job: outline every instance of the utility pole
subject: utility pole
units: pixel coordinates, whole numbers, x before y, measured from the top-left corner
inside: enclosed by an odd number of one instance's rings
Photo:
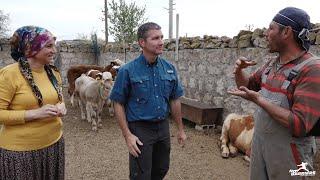
[[[169,38],[171,41],[173,34],[173,5],[176,5],[174,4],[173,4],[173,0],[169,0]]]
[[[175,52],[175,61],[178,61],[179,59],[179,14],[176,14],[176,37]]]
[[[108,41],[108,11],[107,4],[107,0],[105,0],[105,42],[107,45]]]

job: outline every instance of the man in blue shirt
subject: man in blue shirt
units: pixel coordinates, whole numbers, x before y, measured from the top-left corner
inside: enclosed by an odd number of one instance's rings
[[[178,80],[176,69],[171,63],[159,57],[163,50],[163,35],[161,31],[161,27],[155,23],[149,22],[140,26],[137,33],[139,45],[142,49],[142,54],[138,57],[121,67],[119,70],[110,98],[114,103],[115,113],[120,127],[129,151],[129,159],[130,179],[145,180],[159,180],[164,178],[169,169],[170,147],[170,142],[169,123],[167,118],[170,111],[173,118],[177,123],[178,127],[178,133],[177,137],[180,144],[184,144],[186,137],[183,127],[181,115],[181,104],[179,98],[184,94],[180,83]]]

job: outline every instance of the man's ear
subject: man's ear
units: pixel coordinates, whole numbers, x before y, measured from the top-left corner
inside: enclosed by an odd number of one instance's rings
[[[287,39],[292,36],[293,38],[294,33],[292,27],[288,26],[287,26],[283,29],[282,33],[285,39]]]
[[[145,40],[142,38],[141,37],[138,41],[139,45],[143,48],[145,45]]]

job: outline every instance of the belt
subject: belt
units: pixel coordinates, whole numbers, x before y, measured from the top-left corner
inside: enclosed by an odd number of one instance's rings
[[[142,120],[130,121],[127,123],[145,123],[150,124],[148,123],[153,124],[158,124],[166,121],[168,119],[155,119],[153,120]]]

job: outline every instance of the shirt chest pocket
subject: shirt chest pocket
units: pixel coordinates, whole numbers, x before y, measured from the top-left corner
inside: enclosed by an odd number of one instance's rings
[[[145,76],[141,76],[139,77],[132,77],[131,80],[132,92],[132,96],[137,103],[146,103],[148,100],[150,93],[149,87],[150,81],[149,77]]]
[[[169,98],[173,91],[175,83],[176,79],[175,81],[175,76],[173,75],[166,75],[168,74],[161,76],[162,88],[163,95],[167,98]]]

